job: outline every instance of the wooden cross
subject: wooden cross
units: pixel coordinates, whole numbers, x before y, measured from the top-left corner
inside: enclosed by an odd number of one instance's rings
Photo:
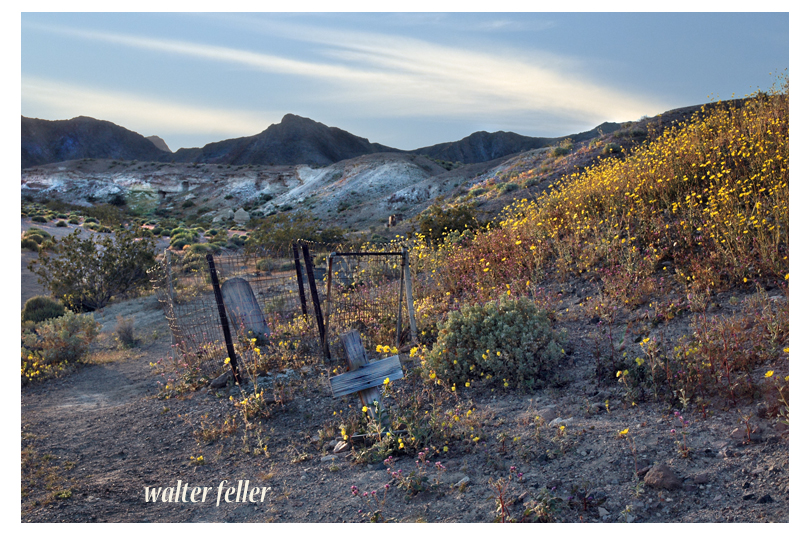
[[[385,384],[387,378],[391,381],[404,378],[398,355],[369,363],[368,359],[357,330],[352,330],[339,335],[346,352],[346,358],[349,371],[343,374],[330,378],[330,384],[334,398],[345,396],[357,392],[362,402],[368,409],[372,418],[377,418],[376,409],[380,410],[382,414],[382,422],[387,428],[390,424],[387,414],[384,410],[381,395],[378,387]]]

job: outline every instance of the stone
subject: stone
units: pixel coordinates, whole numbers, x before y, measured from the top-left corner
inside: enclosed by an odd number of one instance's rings
[[[755,495],[750,493],[749,494],[745,494],[742,499],[745,500],[749,500],[754,499]]]
[[[670,490],[674,490],[682,487],[682,481],[674,474],[670,468],[665,465],[660,464],[656,464],[647,472],[644,478],[645,484],[653,488],[658,488]]]
[[[610,514],[607,510],[602,507],[598,507],[598,513],[601,518],[605,518],[609,516],[610,516]]]
[[[227,386],[230,380],[232,380],[232,373],[233,372],[229,371],[222,374],[213,380],[212,380],[210,384],[210,388],[218,389],[223,388]]]
[[[693,481],[697,484],[705,484],[709,482],[710,478],[708,473],[704,472],[700,473],[693,476]]]
[[[757,500],[756,503],[761,504],[772,503],[775,501],[768,493]]]
[[[539,410],[539,414],[545,422],[550,422],[555,419],[557,415],[557,411],[555,405],[550,405],[552,406],[547,406],[543,407]]]
[[[244,208],[239,208],[233,215],[233,219],[235,223],[242,224],[247,223],[250,219],[250,214],[243,209]]]
[[[321,462],[332,462],[338,459],[339,458],[335,455],[327,455],[320,458]]]
[[[746,437],[746,434],[745,430],[739,428],[735,428],[732,432],[731,434],[732,438],[737,439],[742,439]]]
[[[347,442],[343,441],[339,441],[334,447],[333,452],[334,453],[336,454],[344,452],[349,450],[350,446]]]
[[[470,484],[470,477],[466,476],[457,482],[455,486],[458,487],[466,486]]]
[[[565,419],[561,418],[563,417],[558,417],[549,422],[548,426],[551,427],[558,427],[562,425],[565,426],[569,426],[573,420],[573,418]]]

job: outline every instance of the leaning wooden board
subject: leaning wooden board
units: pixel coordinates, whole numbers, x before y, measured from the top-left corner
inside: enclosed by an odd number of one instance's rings
[[[234,328],[238,332],[260,334],[269,338],[271,334],[263,313],[248,282],[241,278],[230,278],[222,284],[221,289],[224,304]]]

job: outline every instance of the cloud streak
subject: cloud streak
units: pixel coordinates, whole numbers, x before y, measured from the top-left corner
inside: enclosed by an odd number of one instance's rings
[[[39,26],[38,29],[139,49],[240,66],[276,74],[300,77],[332,85],[328,99],[360,105],[362,114],[460,117],[538,114],[589,124],[607,120],[625,120],[662,111],[664,104],[638,95],[630,95],[592,81],[577,72],[577,66],[563,58],[535,53],[504,50],[483,52],[432,43],[418,39],[380,35],[367,32],[338,32],[319,27],[274,27],[274,35],[318,45],[319,59],[300,59],[269,53],[178,40]]]

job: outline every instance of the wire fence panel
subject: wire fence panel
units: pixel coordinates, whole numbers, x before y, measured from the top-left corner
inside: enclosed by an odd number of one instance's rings
[[[228,321],[238,364],[244,367],[254,356],[250,348],[257,346],[275,346],[293,343],[299,353],[314,356],[323,355],[321,329],[325,330],[332,361],[343,362],[343,348],[339,341],[338,334],[351,329],[359,330],[369,355],[374,355],[377,345],[399,346],[409,326],[403,293],[402,250],[393,248],[371,251],[344,245],[305,242],[275,249],[265,249],[257,252],[217,256],[213,258],[220,286],[237,277],[247,282],[268,326],[269,340],[246,329],[229,316]],[[163,258],[150,273],[152,283],[169,324],[177,357],[182,363],[209,377],[214,377],[229,369],[226,365],[227,350],[208,265],[204,256],[195,254],[179,254],[167,250]],[[308,249],[316,292],[311,291],[303,251],[304,244]],[[316,299],[320,301],[324,324],[319,327],[315,312]],[[328,302],[328,266],[332,254],[332,283]]]
[[[179,357],[188,365],[198,368],[205,375],[212,376],[225,370],[224,362],[227,355],[221,323],[207,264],[204,257],[197,255],[180,255],[167,250],[165,259],[151,272],[153,286],[165,312]],[[213,257],[221,285],[231,279],[239,277],[248,283],[263,313],[271,334],[269,340],[259,340],[259,346],[277,343],[297,335],[305,342],[313,342],[309,317],[303,316],[293,256],[289,248],[266,250],[256,254],[225,255]],[[256,335],[245,330],[244,326],[231,324],[230,327],[238,357],[243,365],[246,358],[244,350],[248,340]],[[317,348],[317,335],[313,340]]]

